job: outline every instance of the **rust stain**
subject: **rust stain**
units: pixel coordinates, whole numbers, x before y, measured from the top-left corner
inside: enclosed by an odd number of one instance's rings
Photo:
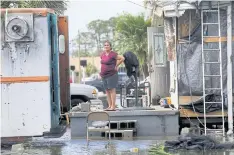
[[[1,9],[1,15],[4,15],[6,12],[7,10],[7,13],[32,13],[39,14],[43,16],[47,16],[47,13],[53,13],[53,14],[55,13],[54,10],[47,8],[11,8],[9,9]]]
[[[59,35],[64,35],[65,39],[65,53],[63,54],[59,54],[59,63],[60,81],[60,87],[62,88],[60,91],[60,96],[62,104],[65,109],[69,107],[68,106],[70,101],[70,87],[69,78],[70,80],[69,73],[69,42],[69,38],[68,33],[69,35],[68,22],[68,17],[66,16],[59,16],[58,21],[58,27]],[[62,112],[63,114],[63,111]]]
[[[29,77],[1,77],[0,79],[0,83],[21,83],[36,82],[45,82],[49,81],[49,76],[31,76]]]

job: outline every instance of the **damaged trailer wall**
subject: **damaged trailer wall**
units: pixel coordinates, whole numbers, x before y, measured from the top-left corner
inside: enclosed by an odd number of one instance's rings
[[[201,32],[201,24],[200,22],[195,26],[191,26],[191,32],[190,40],[192,41],[190,44],[188,43],[189,39],[189,31],[187,31],[188,36],[178,35],[184,37],[179,39],[188,42],[180,42],[177,46],[178,73],[178,80],[179,96],[191,96],[189,95],[198,96],[203,96],[203,79],[202,74],[203,76],[202,65],[202,55]],[[223,85],[224,93],[227,94],[227,43],[225,40],[222,44],[222,59]],[[221,23],[221,37],[227,37],[227,16],[226,7],[220,10]],[[179,32],[186,30],[184,29],[181,30],[181,25],[189,25],[190,10],[187,10],[178,20]],[[219,64],[206,64],[205,69],[206,74],[209,73],[210,75],[214,74],[219,74]],[[206,78],[206,87],[215,88],[219,88],[219,77],[212,77]],[[215,25],[210,25],[203,30],[205,34],[211,36],[218,36],[218,24],[215,28]],[[205,61],[217,61],[219,57],[218,52],[209,51],[211,53],[205,52]],[[218,22],[217,15],[213,15],[209,13],[206,17],[209,20],[203,22]],[[204,48],[211,49],[218,49],[218,42],[214,43],[210,43],[204,44]],[[200,14],[196,12],[197,16],[193,15],[191,17],[191,25],[195,22],[200,21]],[[210,93],[215,93],[219,95],[221,94],[218,91],[214,92],[208,92]],[[232,16],[232,26],[234,23],[234,16]],[[194,14],[196,10],[191,10],[192,14]],[[234,36],[234,25],[232,32]],[[233,46],[234,48],[234,42],[232,42]],[[190,92],[190,86],[191,88],[191,95]],[[232,54],[234,51],[232,48]],[[231,87],[234,88],[234,85]],[[234,81],[234,75],[233,78]]]

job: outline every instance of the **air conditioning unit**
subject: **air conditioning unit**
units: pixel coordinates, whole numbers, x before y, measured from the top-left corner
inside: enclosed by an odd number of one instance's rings
[[[30,41],[34,41],[34,33],[33,29],[34,25],[33,18],[33,14],[31,13],[6,13],[5,16],[5,35],[4,33],[5,41],[8,42],[19,42]]]

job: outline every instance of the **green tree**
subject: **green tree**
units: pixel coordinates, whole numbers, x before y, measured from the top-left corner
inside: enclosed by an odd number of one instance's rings
[[[89,52],[90,49],[94,47],[94,43],[93,36],[91,32],[81,32],[80,36],[81,38],[80,39],[80,43],[85,52]]]
[[[92,74],[97,73],[97,71],[98,71],[96,67],[90,63],[88,63],[86,69],[86,74],[88,77]]]
[[[1,8],[50,8],[54,10],[56,14],[63,14],[64,12],[67,8],[68,1],[66,0],[53,0],[55,1],[47,0],[24,0],[12,1],[5,0],[1,1]]]
[[[103,20],[98,19],[98,20],[91,21],[88,25],[88,27],[89,31],[93,33],[93,36],[95,40],[97,48],[97,50],[100,50],[101,48],[101,36],[104,32],[105,27],[106,25]]]
[[[143,73],[145,77],[149,75],[148,71],[147,60],[148,55],[147,42],[147,27],[150,27],[151,23],[150,19],[149,21],[144,19],[144,15],[142,14],[135,16],[132,15],[128,13],[124,13],[116,18],[116,25],[115,29],[116,33],[115,35],[116,49],[118,52],[123,53],[127,51],[131,51],[135,53],[137,56],[139,60],[140,64],[140,68]]]
[[[95,43],[94,44],[93,35],[91,32],[79,32],[78,30],[78,33],[77,38],[76,38],[72,41],[74,41],[74,46],[76,46],[79,50],[74,51],[72,54],[74,57],[78,57],[80,53],[80,57],[88,57],[92,55],[93,48]]]
[[[94,41],[95,41],[97,49],[97,52],[94,52],[99,54],[103,46],[104,41],[107,40],[112,40],[113,36],[114,24],[114,17],[113,17],[108,20],[99,20],[101,19],[95,20],[90,22],[87,26],[90,32],[92,32]]]
[[[108,21],[108,25],[110,32],[111,35],[110,36],[109,40],[113,42],[113,44],[112,42],[113,49],[115,45],[113,41],[114,41],[113,38],[114,40],[115,31],[116,21],[116,17],[111,17]]]

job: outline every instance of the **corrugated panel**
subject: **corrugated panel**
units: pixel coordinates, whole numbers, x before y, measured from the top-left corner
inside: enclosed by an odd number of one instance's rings
[[[60,108],[61,104],[60,103],[60,86],[59,67],[59,58],[58,39],[58,23],[57,25],[58,18],[56,15],[52,14],[51,15],[51,36],[52,61],[52,78],[53,86],[52,84],[53,91],[53,95],[54,99],[52,104],[51,112],[51,116],[52,128],[57,127],[59,124],[60,112],[61,114]]]

